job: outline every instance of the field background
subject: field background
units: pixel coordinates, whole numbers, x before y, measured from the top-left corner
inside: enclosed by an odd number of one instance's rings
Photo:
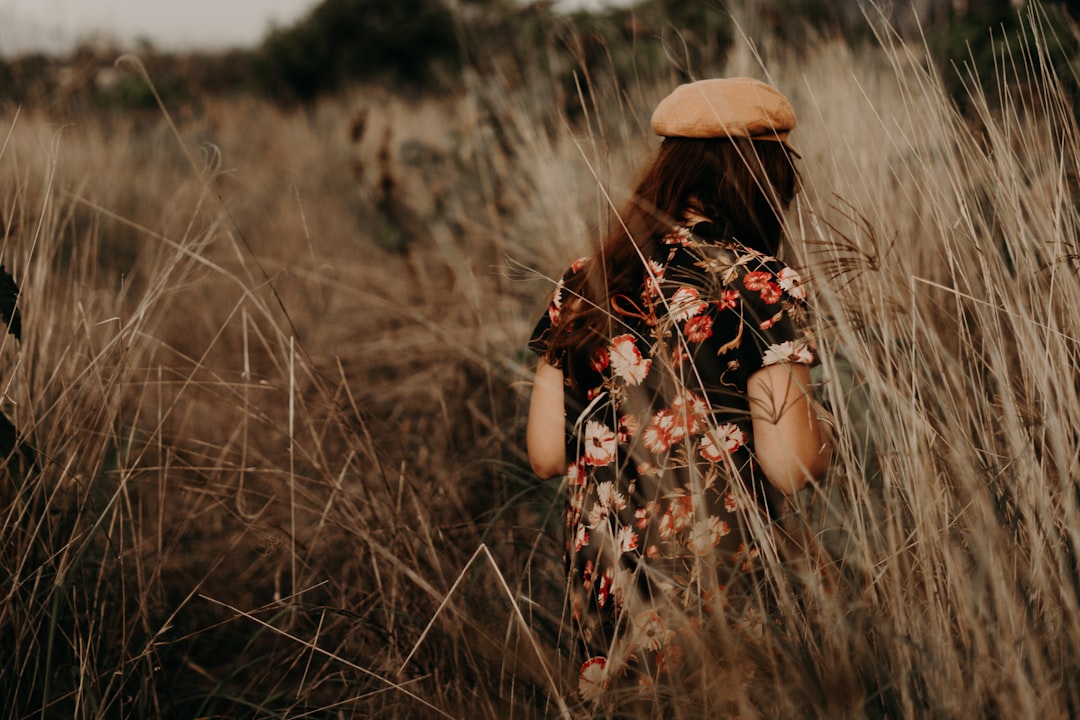
[[[660,52],[631,74],[619,63],[646,49],[618,44],[566,73],[467,71],[452,92],[393,92],[384,84],[353,84],[300,106],[247,97],[208,96],[134,112],[71,102],[9,103],[0,109],[0,256],[21,287],[22,341],[7,335],[0,346],[2,405],[26,448],[9,457],[0,486],[0,692],[6,717],[376,717],[533,718],[583,715],[559,651],[562,605],[560,487],[533,478],[522,448],[531,360],[523,344],[562,267],[584,252],[655,143],[646,123],[653,104],[686,76],[754,75],[782,88],[798,111],[804,192],[790,216],[791,259],[812,278],[822,356],[818,393],[836,413],[836,455],[829,479],[797,500],[793,518],[818,542],[803,562],[777,571],[783,619],[762,631],[755,673],[734,690],[743,717],[1064,718],[1080,714],[1080,310],[1079,139],[1073,111],[1075,75],[1053,50],[1074,27],[1032,5],[1010,36],[999,35],[980,85],[871,13],[861,42],[826,32],[795,44],[753,14],[737,15],[729,52],[692,58]],[[117,63],[125,82],[152,88],[156,72],[130,56]],[[529,50],[545,54],[572,33]]]

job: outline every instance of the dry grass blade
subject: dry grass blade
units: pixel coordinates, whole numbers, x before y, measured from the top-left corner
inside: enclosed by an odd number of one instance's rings
[[[384,684],[387,688],[406,695],[441,716],[454,720],[454,716],[449,714],[429,703],[425,700],[409,691],[404,685],[384,677],[320,647],[315,643],[303,639],[276,627],[251,614],[207,596],[199,595],[204,599],[256,623],[270,631],[298,644],[313,653],[317,653]]]
[[[501,589],[514,611],[514,616],[523,632],[529,637],[530,643],[555,699],[561,715],[566,718],[570,717],[569,711],[562,699],[560,690],[552,675],[544,652],[535,637],[527,621],[521,612],[516,599],[486,544],[481,544],[466,563],[417,640],[412,649],[402,662],[399,673],[405,669],[416,652],[423,643],[432,628],[462,582],[475,561],[482,555],[487,559],[498,578]]]

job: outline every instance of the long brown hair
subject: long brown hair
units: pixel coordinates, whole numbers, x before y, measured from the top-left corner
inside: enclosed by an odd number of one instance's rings
[[[783,226],[782,217],[799,188],[799,174],[792,161],[790,148],[777,141],[754,141],[744,138],[666,138],[641,178],[627,207],[612,218],[609,233],[583,271],[573,275],[564,290],[562,317],[549,338],[547,360],[563,364],[568,377],[574,377],[570,364],[589,357],[612,336],[611,299],[618,295],[636,296],[644,281],[644,261],[652,257],[661,238],[689,208],[706,217],[745,246],[773,256],[780,247]]]

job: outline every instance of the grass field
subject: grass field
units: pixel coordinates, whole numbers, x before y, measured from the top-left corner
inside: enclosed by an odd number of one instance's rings
[[[458,96],[409,101],[362,87],[303,111],[287,112],[255,100],[210,100],[152,115],[122,116],[9,106],[0,115],[0,257],[21,286],[22,340],[0,344],[2,407],[38,459],[33,467],[12,457],[0,486],[0,696],[8,717],[372,717],[535,718],[585,715],[558,652],[563,596],[560,488],[532,477],[523,453],[523,420],[530,373],[525,341],[555,276],[588,245],[653,145],[644,120],[672,82],[668,77],[582,88],[585,111],[564,122],[547,89],[479,79]],[[853,48],[824,39],[810,55],[796,56],[766,40],[740,44],[724,66],[699,73],[763,76],[787,93],[796,109],[805,190],[790,218],[791,256],[812,277],[822,355],[819,394],[836,413],[837,449],[828,481],[799,497],[794,518],[819,540],[820,555],[775,572],[783,613],[760,637],[757,670],[736,689],[742,717],[1059,718],[1080,714],[1080,287],[1079,138],[1071,103],[1041,62],[1038,20],[994,81],[1010,89],[992,102],[973,89],[969,115],[957,114],[921,52],[884,34],[876,47]],[[674,708],[672,717],[699,715],[690,703]]]

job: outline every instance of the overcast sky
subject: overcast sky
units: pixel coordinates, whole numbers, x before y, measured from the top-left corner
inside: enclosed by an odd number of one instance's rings
[[[255,44],[273,23],[284,25],[293,22],[316,4],[317,0],[0,0],[0,51],[8,55],[41,46],[51,49],[68,46],[78,39],[94,35],[104,35],[126,43],[143,36],[163,47],[216,47]]]
[[[96,35],[112,38],[126,45],[141,37],[151,40],[156,46],[169,49],[192,48],[214,48],[252,45],[259,41],[273,24],[289,25],[318,4],[319,0],[0,0],[0,54],[9,56],[30,50],[65,50],[78,40]],[[612,0],[563,0],[562,5],[610,5]]]

